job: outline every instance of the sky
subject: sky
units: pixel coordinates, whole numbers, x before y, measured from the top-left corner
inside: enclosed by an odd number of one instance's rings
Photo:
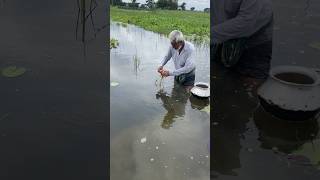
[[[186,3],[186,7],[188,10],[192,7],[195,7],[196,10],[204,10],[205,8],[209,8],[210,6],[210,0],[178,0],[179,5],[183,3],[184,2]],[[145,4],[146,0],[137,0],[137,2]],[[131,0],[121,0],[124,2],[131,2]]]

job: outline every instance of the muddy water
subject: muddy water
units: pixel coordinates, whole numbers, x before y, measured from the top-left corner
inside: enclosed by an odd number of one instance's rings
[[[111,38],[119,39],[119,47],[111,50],[111,69],[110,77],[112,82],[118,82],[118,86],[111,87],[111,120],[110,124],[111,138],[111,151],[110,155],[111,179],[147,180],[152,179],[194,179],[201,180],[209,179],[210,156],[208,147],[210,134],[209,113],[204,110],[210,103],[190,96],[184,89],[174,84],[172,77],[163,79],[162,86],[158,86],[160,78],[156,71],[170,44],[167,38],[156,33],[149,32],[135,26],[112,23],[110,27]],[[209,48],[205,45],[198,44],[195,51],[196,75],[196,81],[209,82]],[[166,68],[173,69],[173,63],[169,62]]]
[[[100,31],[94,36],[91,20],[86,25],[86,43],[82,42],[81,38],[76,39],[76,26],[78,9],[76,1],[57,0],[53,1],[35,0],[26,1],[20,0],[2,0],[0,4],[0,69],[13,65],[26,68],[26,73],[16,78],[6,78],[0,74],[0,160],[0,179],[88,179],[107,178],[106,171],[107,167],[106,156],[106,123],[108,116],[108,95],[106,81],[107,63],[106,34],[106,5],[104,0],[99,0],[93,18],[95,25]]]
[[[293,123],[278,119],[267,113],[261,108],[250,82],[216,64],[212,64],[212,69],[214,93],[214,99],[211,135],[212,139],[212,151],[211,158],[212,178],[219,180],[245,179],[246,180],[257,179],[261,180],[280,179],[300,180],[303,179],[314,180],[320,178],[319,156],[320,152],[319,118],[299,123]],[[283,0],[279,1],[274,1],[275,21],[274,30],[273,53],[272,66],[292,64],[315,68],[320,68],[319,60],[320,50],[311,46],[312,43],[319,42],[319,28],[320,16],[319,12],[320,6],[319,1],[311,0],[305,0],[296,1]]]

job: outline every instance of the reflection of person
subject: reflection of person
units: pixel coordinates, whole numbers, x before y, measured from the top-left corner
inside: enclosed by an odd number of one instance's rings
[[[166,92],[162,91],[162,90],[157,93],[156,96],[157,100],[159,97],[163,103],[163,106],[167,111],[166,115],[165,115],[162,123],[161,126],[166,129],[169,129],[174,121],[174,118],[181,117],[185,116],[185,108],[187,101],[189,97],[189,93],[187,93],[186,89],[175,81],[171,92],[171,96],[168,96]]]
[[[212,114],[213,119],[211,119],[219,125],[211,125],[211,160],[210,158],[211,163],[210,167],[212,174],[212,178],[221,174],[226,175],[237,175],[236,169],[241,168],[241,163],[240,152],[243,147],[242,147],[240,139],[246,131],[246,126],[252,113],[252,110],[256,108],[256,103],[248,100],[248,96],[245,89],[243,88],[241,80],[238,78],[237,74],[220,68],[219,68],[214,61],[212,68],[213,68],[213,76],[217,77],[214,81],[214,87],[218,87],[214,91],[214,102]]]
[[[189,100],[190,100],[192,110],[193,109],[201,110],[203,109],[210,104],[209,98],[199,98],[194,96],[190,96]]]
[[[192,109],[196,109],[201,110],[205,107],[209,105],[209,98],[205,99],[200,99],[191,95],[186,88],[182,85],[175,81],[170,96],[165,91],[161,90],[156,94],[156,98],[158,99],[160,98],[163,104],[163,106],[167,111],[166,115],[165,115],[163,120],[161,126],[166,129],[169,129],[174,122],[174,118],[183,117],[185,114],[185,109],[188,99],[190,100],[191,106]]]
[[[194,85],[195,77],[195,66],[193,57],[194,49],[194,45],[191,43],[185,40],[184,39],[182,32],[175,30],[169,34],[169,38],[171,42],[171,46],[170,46],[168,51],[162,62],[161,66],[158,69],[158,71],[161,75],[165,77],[170,76],[174,76],[176,81],[180,84],[181,84],[185,86],[192,86]],[[171,71],[167,70],[163,68],[170,59],[172,59],[174,63],[175,67],[175,70]]]
[[[272,42],[273,20],[273,12],[270,0],[213,0],[212,19],[212,23],[211,34],[213,46],[213,51],[212,56],[220,62],[222,61],[225,66],[230,68],[242,75],[256,79],[265,79],[268,75],[270,67],[270,63],[272,54]]]

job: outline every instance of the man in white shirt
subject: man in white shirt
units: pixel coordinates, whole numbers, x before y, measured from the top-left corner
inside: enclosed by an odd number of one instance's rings
[[[174,30],[169,34],[169,38],[171,42],[171,46],[170,46],[166,56],[164,58],[162,62],[160,67],[158,68],[158,72],[163,76],[165,77],[170,76],[174,76],[176,82],[184,86],[185,86],[189,87],[194,85],[195,77],[195,66],[193,57],[194,49],[194,45],[191,43],[185,40],[183,35],[181,31]],[[170,59],[172,59],[174,63],[175,69],[176,70],[170,71],[163,68]]]

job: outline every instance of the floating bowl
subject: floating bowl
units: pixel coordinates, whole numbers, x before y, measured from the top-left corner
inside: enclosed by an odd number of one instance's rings
[[[206,98],[210,97],[210,85],[207,83],[201,82],[197,82],[199,83],[195,83],[194,87],[191,89],[191,93],[195,96],[202,98]]]

